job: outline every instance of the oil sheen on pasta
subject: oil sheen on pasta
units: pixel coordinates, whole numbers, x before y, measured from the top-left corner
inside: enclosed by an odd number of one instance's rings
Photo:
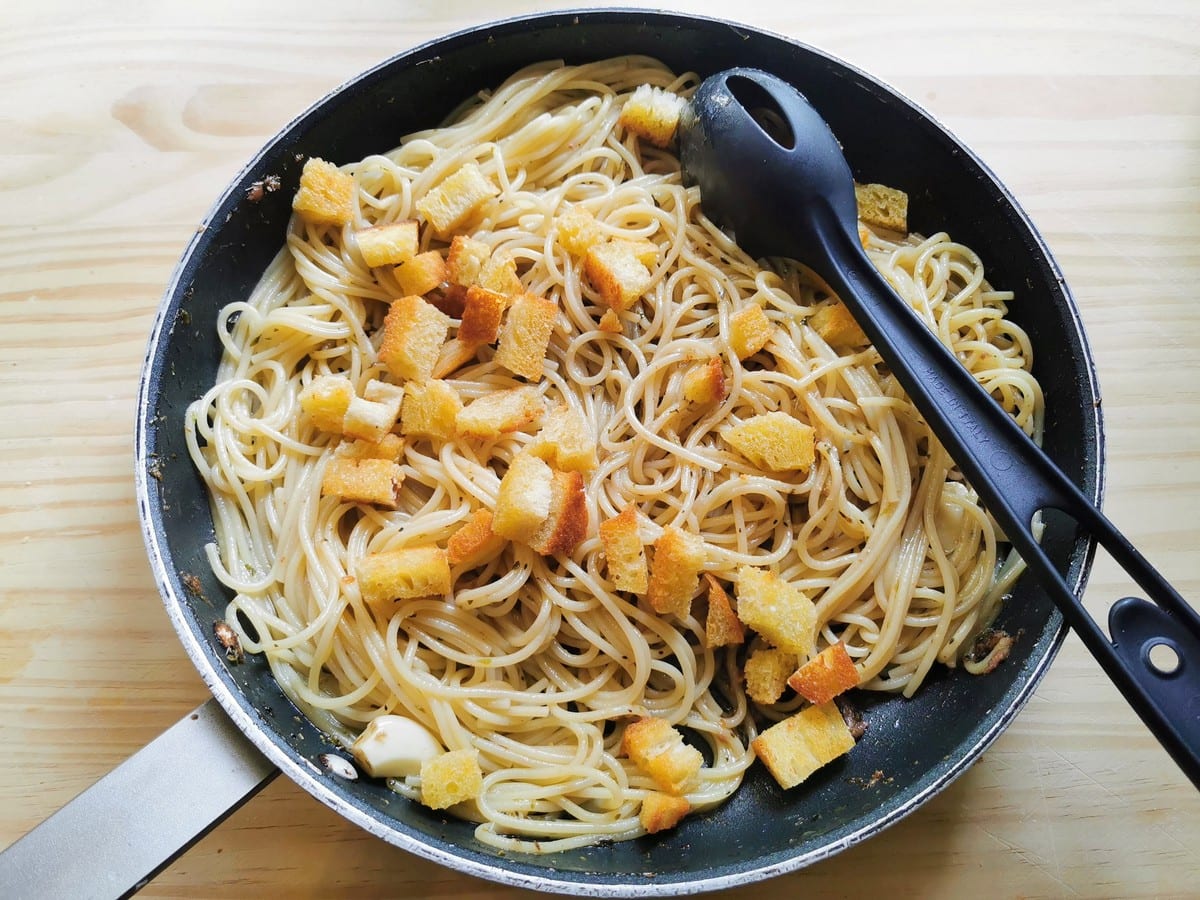
[[[698,81],[645,58],[619,58],[575,68],[549,63],[528,68],[458,111],[448,125],[407,137],[398,149],[347,166],[359,185],[358,227],[413,218],[415,200],[465,162],[474,161],[502,190],[470,226],[473,237],[514,255],[525,289],[556,301],[560,312],[540,387],[547,399],[580,410],[599,444],[600,465],[585,477],[590,533],[570,558],[543,557],[514,543],[485,568],[456,574],[454,596],[408,601],[383,614],[365,607],[346,577],[366,553],[444,540],[480,505],[493,504],[505,465],[533,436],[520,430],[484,447],[477,441],[409,441],[401,458],[406,477],[395,513],[319,495],[323,466],[338,439],[307,424],[296,400],[302,385],[321,373],[346,373],[358,387],[384,373],[371,338],[399,290],[386,271],[368,269],[348,251],[342,229],[292,223],[285,246],[248,300],[230,303],[219,320],[224,353],[216,385],[188,411],[192,455],[210,488],[216,534],[209,561],[233,596],[226,620],[252,622],[257,640],[237,624],[246,650],[264,654],[281,686],[320,727],[347,742],[381,711],[406,715],[430,728],[448,749],[474,747],[485,775],[483,794],[471,810],[481,840],[498,848],[549,851],[639,835],[639,801],[653,785],[619,754],[622,716],[664,717],[706,743],[709,762],[687,797],[695,811],[720,803],[736,790],[753,758],[749,743],[761,728],[794,710],[796,700],[761,709],[746,698],[739,665],[748,648],[705,649],[702,620],[661,616],[609,587],[596,526],[633,502],[657,530],[672,524],[704,538],[708,570],[728,582],[740,563],[773,569],[817,602],[820,647],[844,640],[866,689],[913,693],[936,662],[955,666],[968,642],[991,617],[1016,572],[990,519],[871,347],[836,353],[807,322],[831,298],[794,262],[763,268],[703,217],[698,189],[683,187],[676,157],[625,134],[615,125],[623,98],[645,82],[687,95]],[[1025,334],[1004,316],[1011,295],[990,288],[977,254],[942,234],[895,243],[872,233],[867,250],[885,277],[1028,432],[1040,437],[1042,399]],[[557,218],[574,206],[590,210],[612,236],[652,240],[660,249],[653,288],[623,318],[623,334],[601,331],[595,294],[555,239]],[[719,439],[720,429],[772,409],[788,411],[817,428],[817,461],[797,477],[756,471]],[[724,360],[731,396],[717,407],[696,412],[682,397],[681,377],[688,365],[715,355]],[[760,304],[777,328],[770,346],[744,362],[728,349],[728,318],[747,304]],[[483,353],[451,378],[465,400],[520,383]],[[400,780],[394,789],[415,798],[415,786]]]

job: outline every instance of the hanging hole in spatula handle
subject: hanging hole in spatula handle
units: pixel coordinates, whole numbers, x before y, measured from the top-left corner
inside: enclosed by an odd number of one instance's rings
[[[1094,626],[1087,632],[1077,629],[1104,669],[1188,778],[1200,789],[1200,616],[1100,512],[1089,504],[1079,517],[1080,522],[1150,599],[1126,597],[1113,604],[1108,612],[1109,639]]]

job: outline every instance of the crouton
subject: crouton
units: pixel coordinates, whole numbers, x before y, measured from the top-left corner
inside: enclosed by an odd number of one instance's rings
[[[788,684],[788,677],[796,669],[797,659],[795,655],[776,648],[757,648],[751,652],[745,663],[744,671],[747,693],[751,699],[760,704],[772,704],[779,700]]]
[[[604,231],[591,212],[582,207],[573,207],[557,218],[557,243],[570,253],[576,255],[583,255],[593,246],[604,240]]]
[[[379,352],[379,358],[393,375],[421,383],[430,379],[442,347],[446,340],[451,321],[449,317],[418,296],[410,295],[393,301],[385,318],[383,338]]]
[[[763,731],[752,743],[752,747],[782,788],[788,789],[801,783],[818,769],[852,749],[855,742],[835,704],[827,703],[809,707]]]
[[[352,220],[357,209],[356,194],[356,184],[353,177],[327,161],[314,157],[305,163],[300,180],[299,188],[293,199],[293,210],[306,221],[313,224],[344,225]]]
[[[618,515],[599,524],[599,532],[607,562],[608,577],[617,590],[628,591],[642,595],[648,590],[649,578],[645,552],[640,533],[637,511],[634,505],[630,504]]]
[[[594,245],[587,251],[584,263],[584,273],[608,307],[618,312],[628,309],[652,286],[652,273],[638,257],[640,248],[633,242],[619,239]]]
[[[803,592],[772,572],[746,565],[738,567],[736,578],[737,614],[743,624],[753,629],[775,647],[805,659],[810,654],[815,640],[816,624],[816,610],[814,604]]]
[[[457,228],[480,206],[489,198],[498,193],[497,187],[485,177],[476,164],[470,163],[461,167],[424,195],[415,205],[417,210],[426,221],[430,222],[438,233],[445,235]]]
[[[685,743],[682,734],[664,719],[653,717],[643,717],[627,725],[622,740],[622,752],[644,773],[648,776],[666,793],[677,796],[685,792],[702,767],[703,757],[699,750]]]
[[[466,405],[456,416],[456,430],[460,436],[482,439],[496,439],[540,420],[545,412],[545,405],[536,387],[529,385],[492,392],[480,397]]]
[[[711,648],[743,643],[745,636],[744,628],[737,616],[727,593],[716,579],[710,573],[705,573],[704,578],[708,586],[708,607],[705,630],[705,645]]]
[[[619,316],[613,309],[605,309],[600,319],[598,327],[600,331],[613,334],[622,334],[624,329]]]
[[[440,352],[432,373],[433,379],[444,379],[468,363],[476,359],[480,345],[463,341],[456,337],[446,342]]]
[[[908,196],[905,192],[880,184],[856,184],[855,191],[859,218],[867,224],[907,234],[907,220]]]
[[[477,285],[473,285],[466,289],[465,302],[457,335],[459,340],[473,344],[492,343],[497,339],[503,314],[509,303],[508,296],[481,287]]]
[[[471,568],[484,564],[496,556],[508,541],[493,531],[493,513],[484,507],[475,511],[466,521],[447,541],[447,557],[450,565]]]
[[[544,368],[544,362],[552,332],[557,319],[558,307],[554,301],[532,294],[523,292],[514,299],[506,318],[494,360],[516,374],[531,380],[541,380]]]
[[[523,290],[523,285],[517,273],[517,263],[507,252],[494,252],[492,256],[484,265],[480,272],[479,279],[480,286],[506,294],[517,294]]]
[[[405,295],[423,295],[437,288],[447,280],[446,262],[438,250],[431,250],[417,254],[397,267],[394,272],[398,284]]]
[[[465,801],[477,798],[482,790],[483,776],[475,750],[469,748],[446,752],[422,763],[420,770],[421,789],[420,802],[431,809],[444,809]]]
[[[343,429],[343,423],[346,412],[355,395],[354,386],[348,377],[343,375],[322,375],[314,379],[302,389],[298,399],[302,409],[311,419],[316,427],[323,431],[340,434]]]
[[[419,244],[419,228],[416,220],[379,225],[356,231],[355,240],[365,263],[371,268],[404,263],[416,256]]]
[[[450,283],[425,295],[425,299],[441,311],[452,318],[460,319],[465,309],[467,288],[461,285]]]
[[[685,399],[693,403],[708,406],[722,402],[728,394],[723,364],[719,357],[713,357],[705,363],[692,367],[683,376],[683,391]]]
[[[776,472],[806,472],[815,460],[815,430],[785,412],[775,411],[753,416],[740,424],[725,429],[721,435],[726,442],[757,467]]]
[[[347,458],[335,456],[327,463],[321,486],[321,496],[336,496],[348,501],[374,504],[389,509],[396,509],[399,488],[403,480],[403,470],[393,461],[376,458]]]
[[[645,84],[638,86],[623,106],[618,121],[625,129],[659,147],[667,147],[674,138],[684,104],[683,98],[662,88]]]
[[[571,554],[586,535],[588,527],[588,515],[582,475],[577,472],[565,472],[554,470],[551,485],[551,501],[548,515],[538,528],[527,540],[530,547],[543,556]]]
[[[826,342],[832,346],[856,347],[867,343],[867,337],[847,307],[838,300],[818,309],[808,320]]]
[[[361,397],[352,398],[343,421],[343,432],[346,436],[378,444],[394,426],[399,415],[405,388],[373,379],[366,384]]]
[[[646,832],[652,834],[675,827],[692,809],[687,799],[651,790],[643,800],[639,816],[642,826]]]
[[[823,650],[815,657],[804,664],[788,678],[788,685],[811,703],[817,705],[826,703],[842,693],[857,686],[859,681],[858,671],[846,650],[843,642],[839,641]]]
[[[392,601],[447,594],[451,589],[450,569],[445,551],[435,546],[426,545],[368,555],[359,561],[355,573],[363,601],[369,604],[378,604]]]
[[[567,404],[560,404],[546,416],[543,426],[527,449],[560,470],[569,471],[588,472],[598,465],[596,442],[582,413]]]
[[[382,459],[394,462],[398,460],[404,448],[404,440],[398,435],[388,432],[376,442],[358,439],[340,442],[335,452],[339,457],[354,459]]]
[[[660,614],[674,614],[682,617],[687,615],[699,582],[699,576],[706,559],[705,545],[701,538],[669,525],[654,544],[655,552],[651,566],[647,597],[652,608]]]
[[[731,315],[729,323],[729,337],[730,345],[739,359],[747,359],[764,348],[770,340],[775,327],[762,308],[756,304],[749,304]]]
[[[401,409],[401,433],[408,436],[434,438],[448,441],[456,435],[456,418],[463,405],[456,388],[442,380],[432,379],[422,384],[411,383],[407,386]]]
[[[446,256],[447,274],[448,280],[452,283],[467,286],[478,283],[480,273],[485,263],[490,259],[492,251],[490,245],[482,241],[463,235],[455,235],[452,239]]]
[[[503,537],[527,543],[549,516],[554,498],[554,472],[544,461],[527,453],[521,453],[514,457],[500,483],[492,524],[492,530]]]

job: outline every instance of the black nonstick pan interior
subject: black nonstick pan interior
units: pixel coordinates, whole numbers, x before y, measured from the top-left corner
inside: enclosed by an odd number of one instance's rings
[[[147,363],[139,435],[140,462],[155,469],[155,477],[139,477],[152,554],[169,611],[189,652],[220,702],[261,751],[319,799],[391,843],[476,875],[535,888],[590,894],[650,894],[705,890],[787,871],[837,852],[901,818],[963,771],[1017,714],[1049,664],[1063,636],[1062,619],[1032,580],[1021,580],[997,623],[1018,638],[1010,659],[985,678],[938,669],[914,699],[857,694],[870,728],[854,751],[792,791],[782,792],[759,765],[752,768],[743,787],[728,803],[663,835],[541,857],[497,853],[473,840],[473,827],[402,799],[372,780],[342,781],[318,764],[318,756],[337,749],[287,701],[259,658],[231,665],[213,639],[213,623],[223,617],[227,596],[208,569],[203,548],[213,535],[207,495],[186,454],[184,409],[213,383],[220,352],[214,325],[221,306],[246,296],[282,243],[301,166],[310,155],[343,163],[395,146],[403,134],[436,124],[464,99],[533,61],[557,57],[573,63],[631,52],[656,56],[674,68],[704,73],[749,64],[783,77],[804,91],[838,136],[857,178],[901,187],[911,195],[910,227],[925,234],[942,229],[981,253],[992,285],[1017,291],[1011,314],[1032,336],[1037,374],[1047,394],[1046,450],[1087,495],[1098,501],[1102,482],[1102,436],[1093,366],[1074,304],[1044,244],[1013,199],[981,162],[914,105],[868,76],[804,45],[741,26],[671,13],[602,11],[536,16],[464,32],[402,54],[349,83],[294,122],[254,160],[221,198],[184,257],[160,314]],[[1077,592],[1082,590],[1092,550],[1068,527],[1052,520],[1043,541]],[[278,176],[283,187],[251,200],[247,189],[267,176]]]

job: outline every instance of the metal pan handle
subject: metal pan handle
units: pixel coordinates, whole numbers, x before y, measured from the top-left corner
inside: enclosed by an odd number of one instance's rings
[[[95,898],[128,896],[143,888],[153,877],[272,780],[279,772],[243,735],[211,698],[0,854],[0,881],[7,897]]]

